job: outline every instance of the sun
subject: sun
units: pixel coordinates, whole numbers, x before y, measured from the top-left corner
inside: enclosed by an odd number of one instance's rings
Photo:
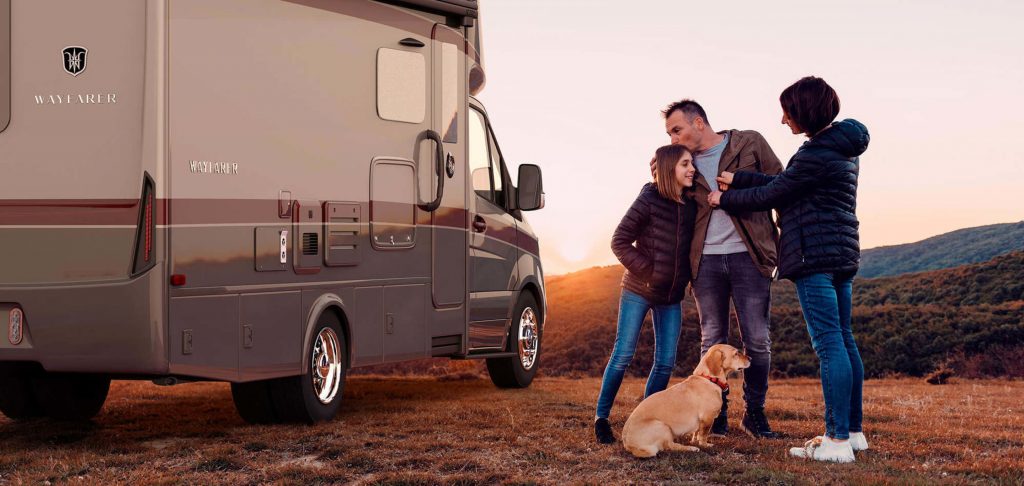
[[[562,258],[568,262],[573,263],[578,263],[586,259],[589,253],[588,248],[576,242],[565,242],[559,248],[559,252]]]

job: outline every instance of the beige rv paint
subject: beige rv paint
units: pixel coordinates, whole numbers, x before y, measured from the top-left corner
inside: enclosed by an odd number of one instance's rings
[[[2,199],[138,199],[142,174],[144,101],[147,40],[147,3],[133,0],[99,0],[87,2],[48,0],[16,1],[11,3],[11,73],[11,124],[0,136],[0,152],[6,160],[19,162],[4,165],[4,179],[17,184],[5,184]],[[63,48],[74,45],[88,47],[87,68],[78,76],[71,76],[63,70]]]
[[[8,126],[10,119],[10,84],[11,80],[10,73],[11,24],[10,11],[10,0],[0,0],[0,132],[3,132]]]

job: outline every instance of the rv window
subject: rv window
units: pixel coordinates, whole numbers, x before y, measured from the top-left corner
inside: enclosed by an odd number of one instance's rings
[[[442,122],[441,126],[444,131],[443,143],[458,143],[458,126],[457,122],[459,97],[458,74],[459,52],[456,45],[448,43],[442,43],[442,108],[441,112]]]
[[[505,194],[503,190],[503,182],[504,180],[502,166],[502,159],[500,151],[497,146],[493,132],[488,129],[489,139],[489,145],[494,195],[494,202],[500,206],[505,206]]]
[[[486,125],[483,115],[479,111],[472,109],[469,116],[469,164],[473,187],[477,195],[501,206],[505,205],[502,200],[496,199],[492,177],[493,172],[490,148]],[[500,190],[500,181],[498,181],[498,190]]]
[[[11,102],[10,98],[11,92],[11,74],[10,67],[11,47],[10,43],[11,37],[10,6],[10,0],[0,0],[0,132],[4,131],[9,124],[10,120]]]
[[[419,53],[382,48],[377,51],[377,108],[379,117],[386,120],[421,124],[425,119],[427,97],[426,78],[427,74],[425,57]]]

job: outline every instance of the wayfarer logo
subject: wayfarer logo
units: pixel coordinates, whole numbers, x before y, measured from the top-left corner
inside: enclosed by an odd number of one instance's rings
[[[88,94],[63,94],[41,95],[34,95],[36,105],[72,105],[79,104],[84,105],[117,104],[117,93],[90,93]]]
[[[87,57],[88,50],[86,48],[79,46],[70,46],[63,49],[64,67],[65,71],[69,74],[76,77],[86,69]]]

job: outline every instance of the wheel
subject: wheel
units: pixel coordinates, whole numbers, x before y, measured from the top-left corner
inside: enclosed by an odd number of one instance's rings
[[[0,363],[0,411],[9,418],[15,420],[27,419],[42,416],[43,412],[37,403],[32,391],[32,377],[41,372],[38,365],[30,363]]]
[[[347,344],[338,319],[334,314],[326,313],[319,320],[309,346],[310,363],[309,370],[302,375],[250,383],[232,384],[232,394],[239,414],[247,421],[253,423],[297,422],[311,424],[332,419],[340,408],[346,375],[347,357]]]
[[[99,413],[103,406],[109,391],[110,378],[106,376],[86,374],[41,372],[32,379],[32,387],[34,399],[46,415],[57,420],[80,421],[89,420]]]
[[[232,383],[231,387],[234,404],[240,416],[247,422],[254,424],[267,424],[274,423],[279,421],[275,412],[272,398],[270,394],[271,390],[271,384],[269,380],[244,383]]]
[[[541,350],[541,325],[537,302],[530,292],[522,292],[514,314],[513,324],[510,330],[509,343],[510,349],[516,351],[517,355],[513,357],[487,359],[486,362],[489,375],[493,383],[500,388],[524,388],[530,385],[538,370]]]

